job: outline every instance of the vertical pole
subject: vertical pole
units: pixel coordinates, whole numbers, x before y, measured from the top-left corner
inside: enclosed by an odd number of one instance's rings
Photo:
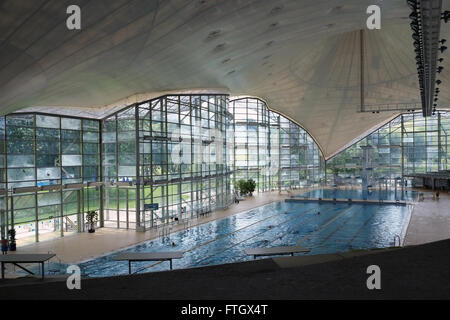
[[[429,119],[431,118],[425,118],[424,116],[425,128],[425,146],[424,150],[428,150],[428,135]],[[429,165],[429,161],[428,156],[429,156],[428,152],[425,152],[425,173],[429,171],[428,167]]]
[[[125,189],[126,193],[126,229],[129,229],[129,189],[127,188]]]
[[[441,163],[441,151],[442,153],[441,146],[441,115],[438,111],[437,127],[438,133],[438,171],[443,170],[445,170],[444,169]]]
[[[364,82],[364,31],[362,28],[360,31],[360,94],[361,112],[365,112],[365,103]]]
[[[60,234],[62,238],[64,236],[63,221],[63,199],[62,195],[63,189],[63,173],[62,152],[62,120],[60,116],[59,118],[59,155],[60,163],[59,161],[60,167],[60,171],[61,177],[59,189],[60,203],[60,214],[59,218],[60,224]]]
[[[256,130],[257,137],[256,141],[257,161],[257,191],[262,191],[264,190],[259,190],[261,187],[261,180],[260,182],[261,177],[259,167],[260,162],[260,158],[259,153],[260,155],[259,133],[261,127],[259,122],[260,114],[262,114],[263,110],[262,109],[262,104],[261,107],[261,113],[259,112],[260,108],[260,103],[258,100],[256,106],[257,119],[256,123],[257,127],[257,132]]]
[[[14,200],[13,191],[11,191],[11,229],[14,229],[15,225],[14,212]]]
[[[38,194],[36,190],[34,195],[35,213],[35,226],[36,224],[35,233],[35,242],[39,242],[39,227],[38,210]]]
[[[33,147],[34,163],[35,183],[36,188],[37,186],[37,147],[36,122],[36,115],[34,115],[33,141]],[[35,242],[39,242],[39,225],[38,204],[38,192],[36,189],[34,193],[35,217]]]
[[[84,192],[85,190],[84,185],[80,191],[80,197],[79,201],[81,202],[81,221],[78,223],[81,223],[81,231],[83,232],[85,231],[84,214],[85,210],[83,209],[85,208],[84,203]]]
[[[116,213],[116,217],[117,219],[116,224],[118,230],[120,227],[120,195],[119,186],[120,185],[116,184],[116,209],[117,207]]]
[[[5,231],[4,229],[5,235],[3,236],[7,237],[8,232],[9,228],[9,210],[8,212],[9,204],[9,193],[7,187],[5,190],[5,196],[4,200],[5,204]]]
[[[151,217],[150,215],[151,219],[151,226],[153,229],[154,225],[154,211],[152,208],[150,211]]]
[[[116,146],[115,150],[116,154],[116,167],[117,173],[115,189],[116,203],[116,220],[117,218],[116,225],[118,229],[119,227],[119,217],[120,211],[119,206],[120,208],[119,197],[119,188],[118,184],[119,180],[119,166],[120,168],[119,161],[119,144],[120,146],[119,139],[119,118],[117,114],[116,113],[115,120],[116,124],[115,128],[116,140]]]
[[[182,216],[181,210],[183,205],[182,192],[182,160],[178,165],[178,175],[179,181],[178,186],[179,184],[178,193],[178,200],[179,204],[177,207],[177,209],[179,213],[179,219],[181,222]],[[180,97],[178,97],[178,126],[180,129],[180,136],[178,137],[177,137],[180,144],[181,144],[181,142],[179,138],[181,137],[181,101]]]
[[[404,187],[405,183],[404,172],[404,163],[405,159],[404,152],[405,154],[404,146],[404,142],[403,144],[404,138],[404,129],[405,131],[404,124],[404,117],[402,114],[401,119],[401,139],[400,143],[401,151],[401,173],[402,193],[402,197],[404,197]]]
[[[61,237],[65,236],[64,235],[64,219],[63,196],[63,185],[61,185],[60,188],[60,194],[59,192],[60,198],[60,213],[61,225],[60,223]]]
[[[191,147],[190,145],[191,156],[190,160],[191,164],[191,178],[190,182],[191,186],[191,198],[190,202],[191,208],[191,219],[195,218],[194,217],[194,187],[196,184],[193,178],[195,174],[196,166],[194,159],[195,155],[194,154],[194,145],[193,138],[194,140],[193,131],[193,126],[194,128],[193,119],[196,117],[193,117],[193,112],[194,112],[192,104],[192,95],[190,98],[190,111],[189,115],[190,119],[190,125],[191,141],[190,139]]]
[[[281,192],[281,176],[282,178],[281,172],[282,168],[281,163],[281,124],[281,116],[279,115],[277,115],[278,121],[278,190],[280,194]]]
[[[103,175],[103,164],[102,166],[103,158],[103,149],[102,145],[103,137],[103,125],[102,121],[99,121],[99,131],[98,152],[99,153],[98,160],[100,165],[98,166],[99,176],[96,180],[102,182],[102,184],[99,188],[99,194],[100,200],[99,198],[100,216],[100,227],[104,227],[104,219],[105,221],[104,212],[104,198],[105,190],[104,185],[105,183]],[[82,212],[82,219],[84,219],[83,214]]]
[[[412,150],[413,158],[413,168],[412,172],[415,173],[416,173],[416,146],[415,132],[415,114],[412,114],[412,119],[413,117],[412,124],[413,128],[412,132],[413,138]]]
[[[5,231],[7,236],[9,228],[10,221],[9,216],[9,199],[10,199],[9,195],[8,176],[7,172],[8,174],[7,162],[8,164],[7,157],[7,149],[8,151],[7,144],[7,136],[6,131],[7,133],[7,128],[6,115],[4,118],[5,128],[4,132],[5,132],[4,138],[4,142],[5,146],[4,152],[5,182],[5,200],[6,224],[6,229]],[[11,210],[11,229],[13,228],[13,224],[12,221],[13,217],[13,213]]]
[[[139,110],[136,104],[135,106],[135,141],[136,147],[135,145],[136,151],[135,149],[136,161],[136,203],[135,201],[136,207],[136,228],[140,227],[141,223],[140,206],[140,198],[141,200],[140,191],[141,184],[140,165],[140,160],[139,127]]]
[[[77,231],[78,233],[82,232],[82,225],[83,219],[81,211],[81,191],[79,190],[77,190],[77,222],[78,220],[77,227]]]
[[[236,194],[236,150],[235,148],[236,144],[236,130],[235,108],[235,102],[233,102],[233,108],[232,106],[233,114],[232,124],[233,130],[233,146],[232,144],[233,152],[233,157],[232,161],[233,165],[232,170],[232,175],[233,189]]]
[[[165,184],[163,188],[164,189],[166,190],[165,199],[165,206],[163,210],[165,209],[165,215],[164,213],[166,223],[169,223],[169,170],[168,151],[169,141],[165,139],[164,145],[164,149],[165,161],[164,165],[165,171],[165,176],[166,180]],[[167,103],[167,97],[165,97],[164,100],[164,132],[164,136],[168,138],[168,134]]]
[[[397,179],[393,180],[396,182],[394,182],[395,188],[395,200],[397,200]]]
[[[150,154],[149,167],[148,165],[149,175],[149,186],[151,203],[154,203],[154,197],[153,176],[153,139],[151,139],[149,148]],[[151,102],[149,105],[149,111],[150,121],[149,128],[150,136],[152,137],[154,136],[152,122],[153,117],[152,113],[153,109]],[[151,226],[153,229],[154,225],[154,213],[152,209],[150,213],[151,221]]]

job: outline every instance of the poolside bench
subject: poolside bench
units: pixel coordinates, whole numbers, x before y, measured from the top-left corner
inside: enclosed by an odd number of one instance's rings
[[[129,269],[129,274],[131,274],[131,262],[155,261],[170,261],[170,270],[172,270],[172,259],[178,259],[183,258],[184,252],[179,251],[175,252],[158,252],[136,253],[125,253],[119,254],[112,259],[118,261],[128,261]]]
[[[5,264],[10,263],[20,268],[33,276],[35,274],[18,263],[36,263],[41,264],[42,279],[44,279],[44,263],[52,258],[57,255],[53,254],[8,254],[6,255],[1,255],[0,257],[1,267],[1,271],[2,279],[6,278],[4,272]]]
[[[302,253],[309,252],[310,250],[304,247],[300,246],[280,246],[282,247],[261,248],[257,248],[247,249],[243,251],[248,255],[253,255],[255,260],[257,256],[283,255],[286,254],[291,254],[292,257],[295,253]]]

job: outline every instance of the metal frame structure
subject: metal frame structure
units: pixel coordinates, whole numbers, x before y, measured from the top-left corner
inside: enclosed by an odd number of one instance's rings
[[[67,232],[79,232],[84,230],[84,208],[98,210],[100,181],[100,152],[101,138],[99,121],[84,118],[57,116],[40,113],[13,113],[0,118],[0,139],[2,143],[0,154],[1,161],[0,170],[0,192],[1,232],[4,237],[7,230],[16,227],[18,239],[25,234],[23,230],[28,229],[35,237],[35,241],[39,241],[41,233],[63,236]]]
[[[232,116],[227,112],[228,96],[221,94],[168,95],[135,104],[119,111],[104,119],[104,142],[103,168],[105,187],[105,225],[114,225],[120,228],[134,228],[141,230],[195,217],[214,210],[225,207],[232,201],[230,187],[231,168],[227,166],[226,138]],[[217,161],[216,149],[218,141],[211,141],[211,137],[205,136],[211,130],[218,132],[225,139],[221,142],[223,152],[221,160]],[[172,150],[179,147],[188,163],[174,164]],[[122,202],[119,195],[120,185],[126,186],[126,201]],[[158,209],[147,212],[146,207],[158,202]],[[127,146],[135,145],[133,150],[124,150],[121,142],[126,142]],[[134,200],[135,208],[128,207],[130,194]],[[110,126],[115,134],[113,139],[108,131]],[[128,125],[127,135],[120,131]],[[111,196],[111,188],[116,188],[115,196]],[[126,211],[122,210],[121,203],[126,203]],[[134,208],[135,218],[129,215]],[[130,152],[134,153],[133,159]]]
[[[372,161],[372,180],[368,185],[385,185],[390,184],[395,187],[400,183],[404,184],[404,177],[411,174],[444,171],[449,169],[450,148],[448,144],[450,132],[450,111],[438,111],[437,115],[425,118],[419,113],[409,113],[401,115],[374,131],[364,138],[327,161],[327,183],[331,185],[346,185],[353,184],[358,186],[362,183],[361,176],[363,168],[361,146],[371,146],[375,148]]]
[[[233,129],[234,133],[234,152],[233,165],[234,169],[233,184],[239,179],[255,179],[258,191],[280,190],[318,185],[324,181],[324,163],[323,156],[318,146],[306,131],[295,123],[282,115],[269,109],[264,101],[249,96],[230,101],[229,111],[234,115]]]

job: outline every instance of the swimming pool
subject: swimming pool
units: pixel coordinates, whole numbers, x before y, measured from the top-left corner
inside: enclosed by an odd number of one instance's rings
[[[302,245],[312,250],[307,254],[319,254],[343,252],[353,249],[378,248],[392,246],[396,235],[403,237],[404,230],[409,220],[410,212],[409,206],[358,204],[305,203],[280,201],[172,234],[169,239],[155,239],[119,252],[185,251],[184,257],[173,262],[174,269],[197,267],[244,261],[254,259],[244,254],[245,248]],[[111,260],[118,252],[78,264],[83,274],[92,277],[98,277],[128,274],[128,263]],[[138,273],[168,270],[168,263],[135,262],[132,269]],[[65,273],[67,266],[53,264],[50,269],[60,268],[60,273]],[[175,248],[171,246],[172,242],[176,244]]]
[[[396,201],[394,200],[412,201],[416,200],[419,192],[413,191],[408,191],[406,190],[402,193],[401,189],[396,191],[390,189],[386,190],[383,189],[379,190],[373,190],[366,193],[359,189],[316,189],[293,196],[295,198],[313,198],[334,199],[332,198],[341,199],[346,199],[351,198],[351,199],[374,200],[387,200]]]

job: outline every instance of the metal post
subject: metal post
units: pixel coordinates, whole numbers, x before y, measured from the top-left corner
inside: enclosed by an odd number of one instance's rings
[[[59,117],[59,157],[60,177],[60,186],[59,190],[60,198],[60,213],[59,217],[60,227],[60,234],[62,238],[64,236],[63,223],[63,201],[62,192],[63,180],[63,176],[62,149],[62,119],[63,118]]]
[[[11,229],[14,229],[15,227],[14,210],[14,200],[13,191],[11,191]]]
[[[83,219],[81,211],[81,194],[80,190],[77,190],[77,221],[78,219],[77,228],[77,232],[82,232],[82,225]]]
[[[83,187],[80,191],[80,197],[79,201],[81,202],[81,221],[80,221],[82,229],[80,230],[83,232],[85,231],[84,214],[84,194],[85,188]]]
[[[129,229],[129,202],[128,204],[129,198],[129,190],[128,188],[124,189],[126,190],[126,229]]]
[[[117,227],[119,230],[120,226],[120,193],[118,184],[116,182],[116,209]]]
[[[135,200],[136,207],[136,229],[141,226],[141,216],[140,203],[141,199],[140,192],[141,183],[140,166],[140,156],[139,133],[139,109],[136,104],[134,107],[135,109],[135,144],[136,166],[136,202]]]
[[[103,175],[103,168],[102,164],[103,156],[103,150],[102,146],[103,136],[103,125],[102,121],[99,121],[99,136],[98,151],[99,155],[98,159],[100,164],[98,167],[99,172],[99,176],[95,179],[101,181],[99,182],[105,183]],[[104,194],[105,189],[103,184],[99,187],[99,194],[100,200],[99,198],[100,214],[100,227],[104,227]]]
[[[277,116],[278,120],[278,187],[279,195],[281,192],[281,177],[282,179],[281,170],[281,146],[281,116],[279,115]]]
[[[442,114],[438,113],[437,125],[438,135],[438,171],[443,170],[445,169],[443,167],[442,169],[441,158],[441,151],[442,153],[441,146],[441,115]]]
[[[34,118],[33,137],[34,144],[33,147],[34,165],[35,181],[35,185],[37,188],[37,153],[36,148],[37,144],[36,125],[36,114],[32,117]],[[39,242],[39,225],[38,204],[38,194],[37,189],[34,193],[35,203],[35,242]]]
[[[401,139],[400,143],[401,151],[401,171],[402,195],[402,199],[404,196],[405,192],[404,187],[405,187],[404,168],[404,145],[403,143],[404,139],[404,117],[402,114],[401,119]]]
[[[35,201],[35,218],[36,216],[35,223],[36,226],[35,231],[35,241],[38,242],[39,242],[39,229],[38,208],[38,194],[36,190],[34,195]]]
[[[364,31],[362,28],[360,31],[360,94],[361,112],[365,112],[365,105],[364,78]]]

